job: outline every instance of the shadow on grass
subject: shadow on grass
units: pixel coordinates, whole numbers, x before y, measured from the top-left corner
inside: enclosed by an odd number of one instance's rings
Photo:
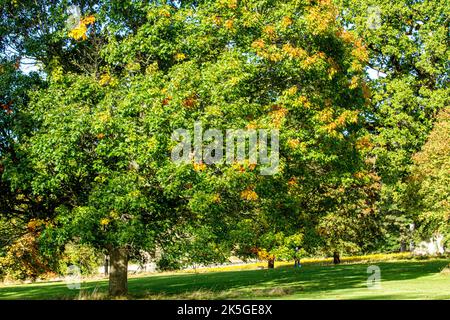
[[[130,298],[160,298],[223,299],[240,299],[264,297],[282,297],[294,292],[297,294],[320,295],[327,292],[356,288],[366,288],[367,272],[368,264],[351,264],[334,266],[304,265],[300,270],[292,267],[282,267],[270,270],[253,270],[216,272],[193,274],[158,274],[149,276],[130,278],[129,283]],[[83,282],[81,292],[77,290],[69,290],[65,282],[57,283],[31,284],[14,286],[0,287],[0,299],[64,299],[91,298],[106,298],[108,284],[106,280]],[[419,261],[403,261],[372,263],[380,267],[382,282],[410,280],[438,273],[450,260],[446,259]]]

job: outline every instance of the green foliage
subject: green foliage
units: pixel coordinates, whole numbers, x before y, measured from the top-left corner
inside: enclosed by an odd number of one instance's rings
[[[269,0],[182,2],[64,1],[4,1],[0,14],[1,83],[0,88],[0,214],[22,216],[25,222],[37,217],[47,222],[40,236],[40,249],[47,254],[63,251],[64,245],[74,239],[88,258],[90,247],[104,250],[126,246],[130,251],[165,249],[161,265],[172,266],[220,261],[231,252],[244,257],[258,252],[287,259],[298,253],[367,252],[380,247],[386,234],[404,239],[405,208],[403,204],[413,154],[418,151],[426,139],[438,111],[448,104],[448,7],[445,0],[393,1],[354,0],[330,1],[273,1]],[[169,156],[176,143],[170,139],[173,131],[185,127],[192,135],[195,121],[201,121],[204,129],[257,129],[280,130],[280,163],[278,172],[270,177],[260,175],[261,165],[216,163],[211,165],[193,163],[175,164]],[[423,179],[417,192],[422,197],[415,212],[423,211],[430,224],[445,230],[447,224],[439,190],[446,185],[440,168],[436,170],[440,188]],[[72,5],[79,5],[82,24],[69,28],[67,9]],[[40,73],[23,74],[18,67],[25,57],[41,65]],[[380,25],[368,23],[372,6],[379,8]],[[367,66],[381,75],[376,80],[367,76]],[[87,273],[94,262],[89,257],[84,263]],[[68,259],[78,260],[72,247]]]
[[[88,275],[97,274],[99,265],[100,267],[103,263],[103,254],[94,248],[90,246],[86,245],[82,245],[74,243],[69,243],[65,245],[65,249],[60,260],[60,268],[59,273],[66,274],[70,266],[74,266],[78,267],[82,275]]]
[[[216,263],[222,263],[226,261],[230,253],[229,248],[223,243],[218,242],[220,239],[205,227],[199,227],[194,229],[174,231],[179,235],[176,239],[173,239],[171,243],[166,243],[161,247],[162,253],[161,257],[157,262],[158,268],[161,270],[177,270],[186,267],[191,267],[195,268],[206,265]]]
[[[441,111],[438,116],[435,125],[426,142],[420,152],[416,153],[413,158],[414,162],[404,202],[407,211],[413,217],[417,224],[420,237],[428,239],[431,235],[439,233],[445,236],[445,242],[449,243],[450,239],[450,191],[449,187],[450,183],[450,146],[448,142],[450,141],[450,110],[447,108]]]
[[[391,221],[411,220],[404,216],[408,211],[402,204],[408,182],[413,154],[418,152],[427,139],[438,112],[449,104],[450,91],[448,86],[449,74],[449,26],[448,22],[449,10],[448,1],[444,0],[397,1],[353,0],[337,0],[342,9],[344,22],[361,37],[369,53],[369,69],[373,77],[370,81],[372,111],[367,114],[368,121],[367,125],[373,138],[374,147],[371,155],[373,166],[382,180],[382,187],[378,205],[387,224]],[[396,232],[402,239],[406,236],[402,230],[406,225],[399,225]]]
[[[364,93],[363,68],[366,61],[365,49],[356,38],[349,38],[334,20],[334,7],[327,2],[309,5],[296,1],[279,4],[268,2],[226,3],[211,1],[197,6],[150,4],[145,7],[146,17],[135,31],[124,37],[106,25],[104,31],[109,31],[107,44],[98,51],[103,60],[97,72],[64,73],[63,60],[53,62],[48,88],[35,93],[27,111],[35,127],[33,133],[20,147],[28,156],[33,169],[31,186],[34,193],[67,200],[55,210],[57,217],[45,234],[61,244],[78,234],[81,241],[103,249],[112,246],[153,249],[161,239],[170,238],[179,225],[205,225],[218,242],[226,238],[244,214],[261,229],[257,233],[270,250],[286,251],[283,247],[290,246],[291,238],[301,234],[302,226],[314,227],[333,212],[345,198],[345,190],[357,188],[372,180],[363,174],[366,136],[363,113],[368,104]],[[204,167],[191,164],[176,165],[168,158],[173,145],[169,135],[177,128],[192,129],[196,120],[201,120],[204,127],[222,129],[251,127],[281,130],[280,172],[275,175],[264,177],[259,174],[259,168],[238,164],[231,166],[221,163]],[[362,209],[350,206],[342,210],[341,218],[328,221],[345,224]],[[194,263],[202,263],[204,252],[198,254],[195,246],[189,246]],[[323,196],[310,202],[310,193]],[[271,234],[287,239],[268,240]],[[86,42],[98,35],[87,34]],[[345,188],[338,194],[331,191],[341,188]]]

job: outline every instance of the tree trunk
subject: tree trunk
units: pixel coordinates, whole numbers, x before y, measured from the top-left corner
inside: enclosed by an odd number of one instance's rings
[[[128,290],[127,278],[128,258],[128,251],[124,248],[111,248],[109,256],[110,261],[109,280],[109,292],[110,296],[122,296],[127,294]]]
[[[268,269],[273,269],[274,267],[275,258],[270,258],[268,261]]]
[[[402,240],[400,246],[400,252],[406,252],[406,245],[405,241]]]
[[[338,252],[334,252],[333,255],[333,263],[336,264],[340,264],[340,257]]]
[[[109,256],[107,255],[105,255],[104,270],[104,275],[107,276],[109,275]]]

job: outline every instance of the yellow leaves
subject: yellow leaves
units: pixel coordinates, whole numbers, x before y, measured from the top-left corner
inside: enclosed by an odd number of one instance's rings
[[[270,112],[270,116],[275,127],[278,128],[280,127],[288,112],[287,108],[276,106],[273,107],[274,110]]]
[[[32,219],[28,222],[27,227],[28,231],[31,232],[35,232],[40,226],[45,225],[45,221],[38,219]]]
[[[221,196],[218,194],[214,194],[212,197],[212,202],[217,204],[220,203],[221,203]]]
[[[306,20],[309,28],[313,35],[317,35],[325,33],[330,27],[335,25],[335,20],[338,12],[336,7],[329,1],[320,1],[320,5],[316,6],[309,7],[308,13],[306,16]]]
[[[229,30],[233,29],[234,25],[234,21],[233,19],[229,19],[227,20],[226,20],[224,24],[225,28]]]
[[[302,145],[299,139],[295,139],[289,138],[291,139],[288,139],[287,143],[290,148],[294,150],[295,149],[296,149]]]
[[[159,10],[159,15],[167,18],[171,16],[171,15],[170,11],[165,8],[163,8]]]
[[[367,150],[373,147],[370,136],[367,135],[367,136],[362,137],[357,140],[355,145],[356,149],[360,151],[365,150]]]
[[[318,61],[325,58],[325,54],[323,52],[319,52],[315,54],[306,58],[307,59],[303,60],[301,64],[302,68],[307,69],[308,69],[315,65]]]
[[[110,222],[111,221],[107,218],[102,218],[100,221],[100,225],[103,226],[107,226]]]
[[[198,172],[206,170],[207,166],[203,162],[199,162],[199,163],[194,162],[193,165],[194,170]]]
[[[87,28],[85,25],[81,25],[71,30],[68,35],[72,38],[76,40],[80,40],[81,39],[86,40],[87,38],[86,34],[87,32]]]
[[[103,112],[100,112],[97,117],[100,121],[100,122],[105,123],[111,120],[111,116],[109,112],[107,111]]]
[[[293,21],[290,17],[286,16],[284,16],[281,21],[281,24],[283,28],[286,28],[290,26],[293,22]]]
[[[109,85],[112,86],[116,86],[118,83],[118,79],[110,74],[109,72],[104,72],[100,77],[98,81],[101,86],[105,86]]]
[[[246,160],[239,162],[234,162],[232,166],[232,167],[234,170],[239,172],[242,173],[246,172],[247,170],[252,171],[256,168],[256,164],[255,163],[251,163],[247,158]]]
[[[352,46],[351,54],[354,59],[351,64],[350,71],[358,72],[362,72],[365,64],[369,61],[369,53],[365,45],[363,45],[362,40],[358,38],[351,32],[343,30],[338,33],[339,37],[346,43]]]
[[[99,80],[99,84],[103,86],[104,86],[110,83],[111,79],[111,78],[110,74],[106,73],[102,75],[101,75]]]
[[[238,1],[236,0],[228,0],[227,7],[228,5],[228,8],[232,9],[236,9],[238,6]]]
[[[270,61],[277,62],[282,60],[283,58],[288,57],[294,59],[307,59],[308,53],[304,49],[293,46],[289,43],[284,44],[280,49],[277,44],[273,44],[268,46],[263,39],[256,39],[252,44],[252,48],[257,50],[258,55]],[[306,61],[306,65],[315,63],[320,56],[316,55]],[[272,27],[265,27],[268,28],[267,32],[272,32]],[[305,64],[304,60],[301,64]]]
[[[87,29],[89,25],[93,25],[95,21],[95,17],[91,15],[81,19],[77,26],[68,33],[68,36],[76,40],[80,40],[80,39],[84,40],[88,39],[86,34],[88,29]]]
[[[129,62],[128,64],[127,62],[126,69],[131,72],[136,72],[140,71],[141,67],[140,63],[138,62]]]
[[[238,0],[220,0],[219,2],[219,6],[222,8],[226,8],[234,10],[237,9],[238,5]]]
[[[337,127],[337,124],[334,122],[332,122],[330,123],[323,128],[328,132],[328,134],[335,136],[333,135],[335,135],[335,131]]]
[[[334,76],[339,70],[340,69],[337,63],[330,57],[329,58],[328,56],[327,61],[329,65],[328,72],[329,79],[331,80]]]
[[[303,49],[301,48],[293,47],[291,44],[287,43],[288,44],[284,44],[282,48],[282,51],[290,57],[293,58],[303,58],[307,56],[307,52]]]
[[[243,191],[242,191],[240,195],[243,200],[250,201],[255,201],[259,198],[257,194],[252,188],[253,187],[250,187]]]
[[[332,67],[331,66],[328,70],[328,76],[330,80],[331,80],[338,71],[336,68]]]
[[[259,259],[262,260],[271,260],[275,259],[275,257],[274,255],[269,253],[264,249],[258,249],[257,254]]]
[[[317,118],[320,122],[325,123],[321,128],[325,131],[330,135],[335,137],[342,136],[337,130],[340,129],[345,128],[345,126],[349,124],[358,122],[359,111],[357,110],[349,111],[351,110],[346,110],[339,114],[340,115],[335,115],[334,111],[331,106],[324,109],[318,113]]]
[[[283,56],[280,52],[276,52],[274,49],[275,52],[271,53],[269,53],[266,57],[269,61],[276,62],[281,61],[283,57]],[[272,49],[276,48],[276,46],[271,46]]]
[[[363,62],[365,63],[369,61],[369,55],[368,51],[364,45],[363,46],[359,40],[355,49],[353,49],[351,53],[353,57],[355,57],[358,61]]]
[[[333,110],[330,108],[326,108],[318,113],[318,117],[321,122],[330,122],[332,120],[333,114]]]
[[[146,74],[152,74],[158,71],[159,69],[158,63],[156,62],[154,62],[150,64],[146,69],[146,71],[145,69]]]
[[[247,124],[246,129],[252,130],[253,129],[257,129],[258,127],[257,123],[255,121],[251,121],[251,122]]]
[[[95,18],[92,14],[91,16],[88,16],[81,20],[80,22],[86,25],[89,25],[95,23]]]
[[[347,110],[342,113],[339,116],[336,120],[336,124],[341,127],[347,124],[352,123],[357,123],[358,121],[358,116],[359,112],[357,111],[351,111]]]
[[[350,82],[349,87],[351,89],[355,89],[359,86],[360,78],[357,76],[353,76]]]
[[[236,85],[240,82],[241,78],[234,76],[230,78],[228,82],[232,87]]]
[[[263,32],[268,38],[273,39],[276,37],[276,33],[275,29],[272,25],[268,25],[263,28]]]
[[[351,64],[350,68],[349,69],[350,72],[358,72],[358,73],[362,72],[364,68],[362,63],[359,60],[355,59],[354,59]]]
[[[119,219],[120,217],[119,213],[115,210],[112,210],[109,214],[109,215],[111,218],[112,219]]]
[[[251,47],[255,49],[261,49],[265,47],[265,43],[264,40],[260,39],[255,40],[252,44]]]
[[[365,176],[364,172],[360,171],[355,173],[354,174],[353,176],[357,179],[360,180],[362,180]]]
[[[298,87],[295,85],[291,87],[287,90],[286,89],[286,94],[290,96],[292,96],[296,94],[298,90]]]
[[[298,178],[296,177],[291,177],[288,181],[288,185],[292,187],[294,187],[298,185]]]
[[[340,30],[342,31],[338,32],[338,35],[344,42],[349,43],[354,43],[356,38],[355,35],[351,32],[345,30]]]
[[[361,85],[364,98],[367,100],[369,100],[371,97],[371,91],[367,84],[364,81]]]
[[[135,190],[131,192],[128,195],[132,198],[139,198],[141,196],[141,192],[139,190]]]
[[[303,95],[301,96],[297,99],[297,103],[298,103],[304,107],[308,109],[311,107],[311,104],[309,100],[306,96]]]
[[[220,26],[222,23],[222,17],[217,15],[215,15],[212,19],[213,23],[217,26]]]
[[[175,56],[175,60],[178,61],[182,61],[186,59],[186,55],[183,53],[177,53]]]

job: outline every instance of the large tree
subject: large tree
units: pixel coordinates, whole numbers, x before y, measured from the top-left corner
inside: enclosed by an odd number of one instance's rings
[[[41,59],[47,74],[48,87],[32,94],[32,99],[23,112],[32,119],[32,129],[20,145],[30,164],[26,176],[6,167],[8,176],[28,183],[34,195],[59,200],[43,236],[44,242],[62,245],[73,237],[108,251],[111,257],[110,294],[117,295],[126,293],[127,258],[135,249],[151,250],[177,239],[197,236],[191,229],[203,225],[214,241],[223,242],[243,218],[254,220],[256,226],[270,225],[260,232],[266,239],[272,232],[281,233],[288,241],[302,238],[303,229],[312,230],[311,241],[318,238],[314,228],[328,221],[328,229],[373,215],[373,210],[363,211],[368,204],[347,206],[339,211],[334,210],[342,203],[354,200],[345,193],[353,194],[372,179],[363,160],[370,145],[365,128],[365,109],[369,106],[363,73],[368,54],[357,37],[341,28],[336,21],[337,10],[329,1],[291,1],[283,3],[268,1],[226,1],[137,4],[124,5],[114,15],[104,8],[116,8],[116,2],[103,2],[97,7],[83,7],[81,20],[76,27],[56,33],[62,40],[53,45],[62,46],[62,52],[76,52],[81,56],[56,55],[50,60]],[[185,128],[192,133],[195,121],[200,121],[205,129],[255,129],[280,130],[280,163],[278,172],[267,176],[260,175],[261,164],[221,162],[209,165],[196,161],[180,164],[171,161],[170,154],[176,143],[170,139],[174,129]],[[111,24],[111,17],[125,23]]]
[[[427,141],[419,152],[414,155],[411,174],[408,180],[408,186],[404,201],[404,205],[408,214],[412,217],[416,223],[420,236],[427,239],[433,235],[442,234],[445,238],[445,242],[449,244],[450,238],[450,190],[449,186],[450,182],[450,112],[449,108],[445,108],[439,113],[433,129],[430,134]]]

